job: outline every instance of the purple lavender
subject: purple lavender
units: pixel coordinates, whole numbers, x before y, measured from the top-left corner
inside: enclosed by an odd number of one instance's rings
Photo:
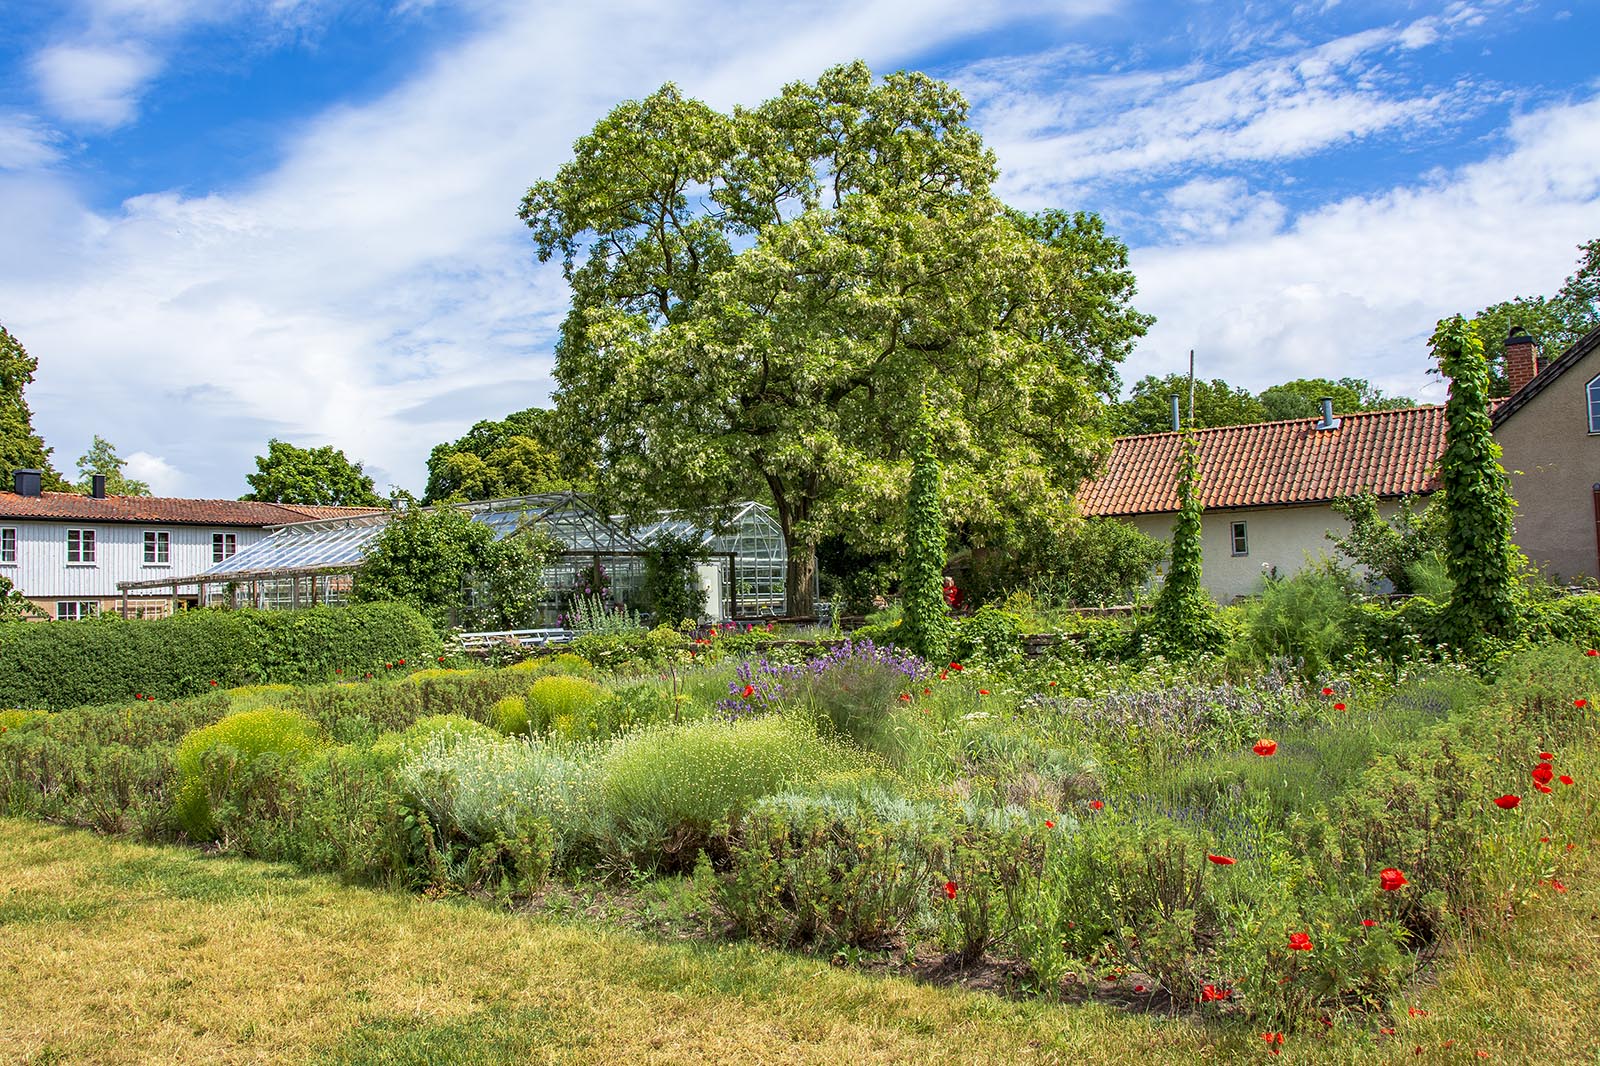
[[[741,662],[729,686],[730,696],[716,705],[728,722],[775,713],[788,700],[819,694],[822,689],[831,689],[833,698],[857,697],[868,704],[879,701],[889,689],[906,690],[934,673],[924,660],[892,646],[878,646],[869,639],[845,641],[823,655],[795,664],[774,663],[766,657]]]

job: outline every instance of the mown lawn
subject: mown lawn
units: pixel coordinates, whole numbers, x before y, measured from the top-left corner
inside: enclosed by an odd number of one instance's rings
[[[8,1062],[313,1062],[323,1063],[682,1062],[1163,1062],[1264,1060],[1267,1047],[1253,1030],[1092,1005],[1052,1006],[868,976],[753,947],[668,945],[623,933],[341,885],[280,866],[127,843],[24,821],[0,818],[0,1060]],[[1444,964],[1438,985],[1417,989],[1408,1004],[1428,1012],[1373,1022],[1287,1036],[1280,1062],[1420,1061],[1495,1061],[1593,1061],[1600,1044],[1600,899],[1583,876],[1524,911],[1503,941]]]

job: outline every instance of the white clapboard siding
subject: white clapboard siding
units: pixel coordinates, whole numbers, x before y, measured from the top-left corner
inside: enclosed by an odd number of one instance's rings
[[[258,527],[202,526],[54,521],[0,520],[0,527],[17,529],[17,562],[0,564],[0,575],[9,578],[20,593],[33,598],[94,598],[119,596],[118,582],[196,575],[212,564],[212,534],[222,532],[235,534],[239,551],[267,535]],[[92,564],[67,563],[67,530],[92,528],[96,537],[96,561]],[[144,534],[146,530],[170,533],[169,563],[165,565],[147,565],[144,561]]]

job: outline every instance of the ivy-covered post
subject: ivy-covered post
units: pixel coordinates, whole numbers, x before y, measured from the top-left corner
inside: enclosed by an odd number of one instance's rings
[[[1513,637],[1520,621],[1515,549],[1511,541],[1515,503],[1510,496],[1507,476],[1500,463],[1501,449],[1493,437],[1489,408],[1490,372],[1476,329],[1459,315],[1439,322],[1429,346],[1450,384],[1446,410],[1447,425],[1444,451],[1440,461],[1440,477],[1444,493],[1446,563],[1454,586],[1446,615],[1447,634],[1455,645],[1470,650],[1485,636]]]
[[[1177,482],[1179,509],[1173,528],[1170,565],[1155,607],[1154,629],[1162,638],[1167,651],[1186,657],[1212,650],[1222,639],[1211,601],[1202,584],[1202,510],[1197,486],[1198,442],[1191,431],[1182,436]]]
[[[947,657],[952,633],[943,592],[943,573],[946,560],[946,532],[940,502],[941,469],[933,447],[933,411],[924,399],[913,444],[913,456],[906,510],[905,568],[902,575],[905,645],[922,657],[936,661]]]

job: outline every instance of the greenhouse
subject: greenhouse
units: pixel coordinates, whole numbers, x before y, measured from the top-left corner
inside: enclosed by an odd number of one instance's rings
[[[698,518],[683,512],[662,512],[631,532],[622,519],[600,513],[582,493],[565,492],[456,505],[503,538],[535,525],[544,528],[563,546],[545,572],[547,625],[564,623],[564,607],[575,594],[599,595],[615,605],[641,611],[645,556],[653,539],[670,534],[697,540],[708,554],[697,574],[707,593],[708,619],[782,615],[786,558],[781,531],[767,506],[751,501],[734,506],[725,520]],[[277,528],[269,536],[197,574],[118,584],[125,601],[130,593],[162,590],[178,604],[286,609],[346,602],[363,559],[393,516],[378,514],[298,523]]]

